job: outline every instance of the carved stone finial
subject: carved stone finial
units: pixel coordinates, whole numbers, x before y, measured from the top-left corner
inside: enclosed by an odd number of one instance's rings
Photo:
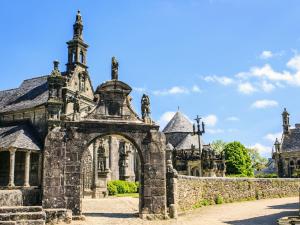
[[[61,76],[61,74],[59,70],[59,61],[55,60],[54,62],[53,60],[53,69],[51,73],[52,78],[54,76]]]
[[[113,55],[112,59],[111,68],[111,76],[112,80],[118,80],[118,70],[119,64],[115,57]]]
[[[53,69],[57,71],[59,71],[58,67],[59,65],[59,61],[58,60],[54,60],[53,63]]]
[[[82,18],[80,12],[80,10],[77,11],[76,19],[76,23],[82,23]]]

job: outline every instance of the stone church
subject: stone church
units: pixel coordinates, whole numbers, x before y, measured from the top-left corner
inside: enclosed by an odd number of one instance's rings
[[[179,111],[176,112],[176,113],[163,130],[167,140],[168,148],[172,149],[172,158],[174,168],[177,170],[178,174],[182,175],[208,177],[225,177],[226,168],[225,163],[225,154],[216,154],[209,144],[204,144],[201,134],[196,134],[195,127],[193,129],[193,125],[186,116]],[[202,125],[204,134],[204,123]]]
[[[279,177],[300,177],[300,124],[295,124],[295,128],[291,128],[290,121],[290,115],[285,108],[282,114],[282,123],[283,131],[282,136],[280,142],[277,138],[274,144],[274,148],[272,156],[275,162],[276,169]]]
[[[102,83],[94,91],[88,70],[87,61],[87,51],[88,47],[83,38],[83,22],[79,10],[73,28],[73,38],[67,42],[67,56],[66,70],[61,72],[58,61],[53,61],[53,70],[49,75],[41,76],[25,80],[18,88],[0,91],[0,206],[21,207],[36,205],[40,207],[39,211],[53,214],[53,210],[63,213],[71,210],[74,216],[80,216],[82,212],[82,198],[86,196],[97,198],[107,196],[107,181],[116,179],[140,182],[139,195],[139,214],[141,218],[165,218],[174,211],[173,169],[166,157],[166,142],[164,134],[159,131],[159,126],[153,122],[150,116],[150,98],[144,94],[141,99],[141,117],[136,113],[132,107],[130,94],[132,89],[129,85],[119,80],[119,65],[116,58],[112,56],[111,67],[111,79]],[[24,212],[30,212],[30,208],[24,208]],[[9,207],[8,212],[15,209]]]
[[[53,66],[53,70],[50,75],[33,78],[26,80],[17,88],[0,92],[0,120],[1,124],[0,131],[0,185],[11,187],[23,187],[37,186],[41,185],[42,161],[42,156],[44,141],[50,127],[58,126],[57,121],[60,119],[68,121],[79,121],[95,108],[97,101],[103,101],[101,98],[104,93],[105,89],[109,87],[108,83],[98,87],[95,93],[91,82],[86,59],[88,46],[84,41],[82,35],[83,25],[81,15],[78,13],[75,20],[73,39],[67,42],[68,48],[68,60],[65,73],[59,70],[59,61],[54,61]],[[133,181],[138,180],[138,167],[139,159],[137,156],[137,152],[133,145],[120,136],[117,135],[113,136],[108,136],[100,140],[97,147],[99,149],[98,156],[98,170],[105,171],[107,180],[128,180]],[[85,153],[84,160],[84,166],[82,170],[83,188],[83,194],[97,196],[91,193],[93,181],[92,171],[93,171],[93,146],[91,145]],[[113,57],[112,62],[112,71],[113,79],[118,80],[118,61]],[[113,106],[106,108],[113,111],[108,114],[120,115],[123,112],[117,111],[117,106]],[[130,105],[130,100],[129,96],[124,104]],[[127,92],[131,91],[130,87],[125,86]],[[114,104],[108,101],[103,104]],[[127,109],[133,111],[131,107]],[[107,157],[106,161],[102,160]]]

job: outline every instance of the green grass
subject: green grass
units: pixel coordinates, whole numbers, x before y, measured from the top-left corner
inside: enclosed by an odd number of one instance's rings
[[[139,193],[125,193],[123,194],[119,194],[113,195],[116,197],[128,197],[139,198]]]

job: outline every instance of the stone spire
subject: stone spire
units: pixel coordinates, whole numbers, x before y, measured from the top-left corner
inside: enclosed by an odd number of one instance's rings
[[[83,29],[82,17],[80,13],[80,11],[77,12],[77,13],[75,22],[73,26],[73,39],[67,42],[68,46],[68,56],[67,71],[69,72],[74,70],[76,66],[78,66],[85,70],[88,68],[86,64],[87,64],[86,58],[88,45],[84,43],[82,35]]]
[[[74,22],[73,29],[73,39],[78,39],[83,40],[82,36],[83,26],[82,19],[79,9],[76,16],[75,24]]]
[[[287,111],[285,107],[284,110],[282,114],[282,118],[283,124],[282,123],[283,129],[284,134],[287,134],[289,131],[290,124],[289,123],[289,115],[290,115]]]

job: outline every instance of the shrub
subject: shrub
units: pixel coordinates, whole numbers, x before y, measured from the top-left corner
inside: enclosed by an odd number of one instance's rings
[[[110,195],[122,194],[129,193],[136,193],[138,192],[138,188],[136,182],[125,181],[121,180],[115,180],[113,181],[109,181],[107,187]]]
[[[109,194],[110,195],[114,195],[118,194],[118,191],[116,186],[110,181],[109,183],[108,181],[107,187]]]
[[[224,201],[222,196],[220,195],[218,195],[215,200],[215,203],[218,204],[223,204]]]
[[[128,186],[129,190],[128,189],[129,192],[127,193],[137,193],[138,188],[137,187],[137,186],[135,182],[128,182]]]

